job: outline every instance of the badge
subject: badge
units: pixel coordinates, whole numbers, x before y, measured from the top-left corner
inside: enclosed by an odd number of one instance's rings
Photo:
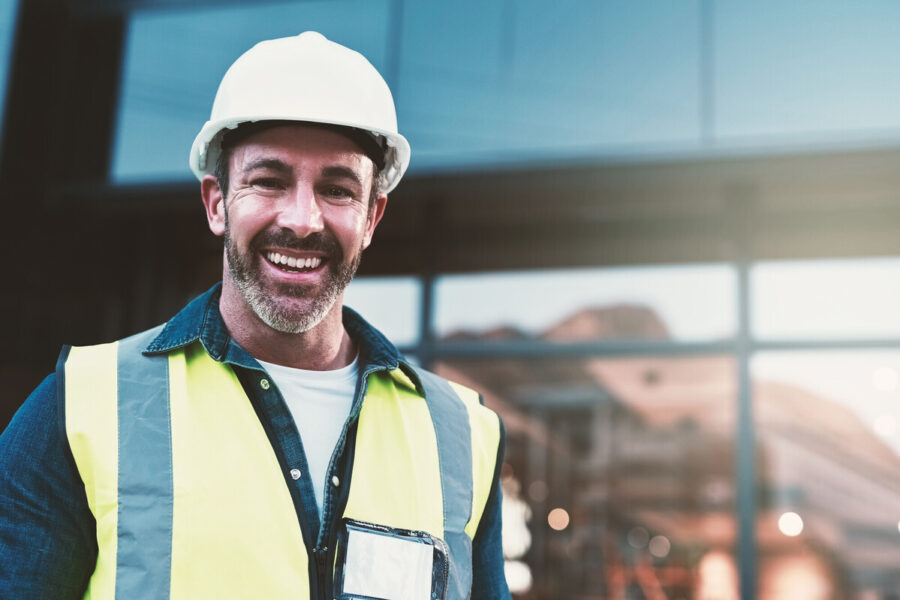
[[[449,553],[446,545],[442,540],[422,531],[413,531],[394,528],[344,518],[343,526],[338,538],[337,567],[335,575],[336,599],[341,600],[444,600],[449,570]]]

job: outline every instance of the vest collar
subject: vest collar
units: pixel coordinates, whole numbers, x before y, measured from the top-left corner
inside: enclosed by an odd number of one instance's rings
[[[198,341],[215,361],[229,363],[257,370],[261,369],[257,361],[231,338],[219,310],[221,283],[217,283],[205,293],[194,299],[172,318],[142,352],[146,355],[164,354]],[[352,309],[343,307],[343,324],[351,338],[358,344],[360,372],[393,371],[399,368],[419,392],[423,389],[416,371],[387,338]]]

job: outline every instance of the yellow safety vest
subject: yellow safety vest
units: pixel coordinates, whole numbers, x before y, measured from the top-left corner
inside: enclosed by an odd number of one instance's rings
[[[210,357],[198,341],[162,355],[142,355],[142,351],[159,332],[159,328],[114,343],[65,349],[60,362],[67,437],[97,525],[98,559],[84,598],[158,599],[309,598],[308,557],[297,516],[282,469],[260,421],[231,367]],[[490,492],[500,436],[498,416],[480,404],[477,393],[421,370],[424,396],[402,370],[370,373],[358,420],[349,497],[342,517],[431,534],[448,544],[451,566],[447,598],[468,598],[471,586],[471,544]]]

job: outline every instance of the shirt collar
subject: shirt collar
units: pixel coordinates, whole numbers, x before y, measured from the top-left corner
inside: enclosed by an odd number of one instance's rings
[[[143,353],[149,355],[166,353],[198,341],[215,361],[235,364],[252,369],[261,369],[257,361],[231,338],[219,310],[219,301],[221,293],[221,282],[193,300],[171,319],[145,349]],[[359,347],[359,357],[360,373],[369,373],[377,371],[393,371],[399,368],[411,379],[418,390],[423,389],[414,368],[385,336],[349,307],[343,307],[343,324],[348,333]]]

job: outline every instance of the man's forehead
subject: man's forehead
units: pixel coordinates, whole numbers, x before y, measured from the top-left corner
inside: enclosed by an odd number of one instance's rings
[[[332,130],[300,124],[275,126],[253,133],[236,144],[232,151],[233,166],[240,169],[245,169],[254,165],[275,167],[277,161],[292,167],[297,163],[310,161],[326,164],[342,165],[362,171],[361,176],[373,172],[374,168],[372,161],[358,144],[346,136]]]
[[[262,139],[278,139],[296,143],[305,142],[311,144],[329,140],[344,140],[350,142],[355,152],[361,152],[373,162],[377,172],[384,167],[385,152],[384,140],[374,134],[355,128],[322,123],[274,120],[243,123],[235,129],[227,131],[220,140],[223,151],[232,150],[251,141]]]

